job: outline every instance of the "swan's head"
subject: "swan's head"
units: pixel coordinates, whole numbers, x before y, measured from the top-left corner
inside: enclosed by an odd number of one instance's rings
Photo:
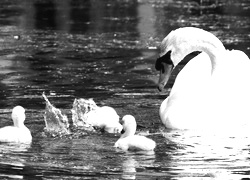
[[[137,125],[136,122],[135,118],[131,115],[126,115],[122,118],[121,123],[123,127],[123,132],[124,132],[121,137],[125,137],[130,136],[135,134]]]
[[[160,71],[160,76],[158,84],[158,87],[159,91],[162,91],[164,87],[167,83],[170,77],[172,71],[174,67],[178,65],[179,63],[187,54],[191,53],[190,46],[194,40],[195,39],[194,34],[197,28],[187,27],[185,28],[180,28],[176,30],[172,31],[165,37],[161,43],[160,48],[160,56],[157,60],[155,66],[156,70]]]
[[[156,70],[160,71],[160,76],[158,84],[158,90],[162,91],[168,80],[174,67],[178,65],[187,55],[195,51],[204,51],[210,55],[211,55],[209,50],[214,49],[225,49],[223,45],[220,40],[211,33],[201,29],[192,27],[183,27],[185,28],[180,28],[170,32],[163,40],[160,46],[160,56],[157,60],[155,66]]]
[[[23,124],[25,120],[26,116],[25,115],[25,109],[21,106],[17,106],[15,107],[14,107],[12,111],[12,115],[11,116],[14,123],[14,126],[17,127],[23,126]]]

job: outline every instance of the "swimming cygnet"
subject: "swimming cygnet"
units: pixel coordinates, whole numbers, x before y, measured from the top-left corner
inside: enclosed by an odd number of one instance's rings
[[[8,126],[1,128],[0,129],[0,142],[5,142],[22,143],[29,143],[32,141],[32,137],[30,131],[24,124],[25,118],[26,118],[25,113],[25,109],[21,106],[17,106],[13,108],[11,116],[14,124],[14,126]]]
[[[111,107],[107,106],[102,106],[104,107],[99,107],[95,110],[91,111],[88,113],[87,122],[93,126],[104,129],[106,132],[111,133],[120,133],[123,127],[122,126],[119,122],[119,117],[115,110]]]
[[[144,136],[136,135],[135,134],[137,125],[135,119],[132,115],[126,115],[122,118],[123,126],[123,130],[124,132],[115,144],[115,147],[126,151],[127,150],[136,150],[151,151],[155,149],[156,143],[152,140]]]

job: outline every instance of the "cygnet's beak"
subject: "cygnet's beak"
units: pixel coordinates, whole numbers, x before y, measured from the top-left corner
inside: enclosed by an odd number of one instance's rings
[[[116,133],[121,133],[123,129],[123,126],[120,124],[118,124],[116,128]]]
[[[122,135],[125,131],[123,127],[124,122],[123,118],[120,117],[119,120],[119,122],[122,126],[122,128],[120,132]]]
[[[124,123],[124,122],[123,118],[119,117],[119,122],[122,126]]]

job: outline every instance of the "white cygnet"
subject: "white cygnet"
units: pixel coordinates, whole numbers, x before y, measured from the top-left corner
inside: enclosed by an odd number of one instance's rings
[[[24,124],[25,118],[26,118],[25,113],[25,109],[21,106],[17,106],[13,108],[11,116],[14,124],[14,126],[8,126],[1,128],[0,129],[0,142],[5,142],[22,143],[29,143],[32,141],[32,137],[30,131]]]
[[[122,118],[123,126],[123,130],[124,132],[115,144],[115,147],[126,151],[127,150],[134,150],[151,151],[155,149],[156,143],[152,140],[144,136],[136,135],[135,134],[137,125],[135,119],[132,115],[126,115]]]

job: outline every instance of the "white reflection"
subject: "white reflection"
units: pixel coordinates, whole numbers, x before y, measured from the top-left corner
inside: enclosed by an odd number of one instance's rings
[[[145,43],[142,44],[147,47],[144,48],[149,49],[157,49],[155,41],[156,32],[155,25],[155,20],[154,18],[156,17],[155,12],[155,10],[151,4],[145,3],[139,3],[137,7],[137,10],[139,21],[137,25],[137,30],[138,30],[141,41]],[[145,58],[151,57],[156,52],[144,51],[140,51],[142,52],[142,56]]]
[[[8,177],[12,179],[23,179],[23,176],[21,175],[10,175],[4,174],[0,174],[0,177],[4,177],[2,178],[7,177]]]
[[[26,152],[31,146],[31,144],[27,143],[0,143],[0,151],[1,155],[5,153],[23,152]]]
[[[123,171],[122,175],[122,179],[136,179],[136,167],[138,166],[138,162],[136,160],[135,161],[133,157],[128,157],[127,159],[123,161],[122,166]]]
[[[137,168],[140,168],[140,172],[146,167],[151,167],[155,160],[155,152],[153,151],[138,151],[134,152],[127,152],[125,158],[125,159],[122,163],[122,168],[123,172],[122,175],[122,179],[137,179]]]
[[[239,172],[249,172],[249,164],[248,160],[249,156],[249,137],[237,136],[231,137],[218,135],[211,133],[205,133],[194,131],[176,131],[170,132],[164,134],[165,138],[169,141],[173,142],[173,146],[177,149],[173,151],[171,155],[171,161],[170,166],[174,168],[173,172],[181,174],[181,176],[186,177],[201,177],[224,178],[229,177],[231,178],[242,177],[242,173],[236,173]],[[169,154],[169,152],[165,152]]]
[[[155,24],[154,25],[155,19],[155,14],[154,9],[152,5],[148,3],[139,3],[137,8],[138,16],[139,20],[140,20],[137,26],[137,28],[140,34],[142,40],[145,39],[145,36],[151,37],[156,35]]]
[[[6,177],[14,179],[23,179],[23,175],[19,175],[15,174],[16,170],[22,170],[25,168],[25,164],[26,160],[21,157],[23,153],[24,153],[30,148],[30,144],[9,143],[8,143],[0,143],[0,166],[3,171],[2,172],[0,175],[2,178]],[[3,172],[10,172],[11,173],[6,174]]]

